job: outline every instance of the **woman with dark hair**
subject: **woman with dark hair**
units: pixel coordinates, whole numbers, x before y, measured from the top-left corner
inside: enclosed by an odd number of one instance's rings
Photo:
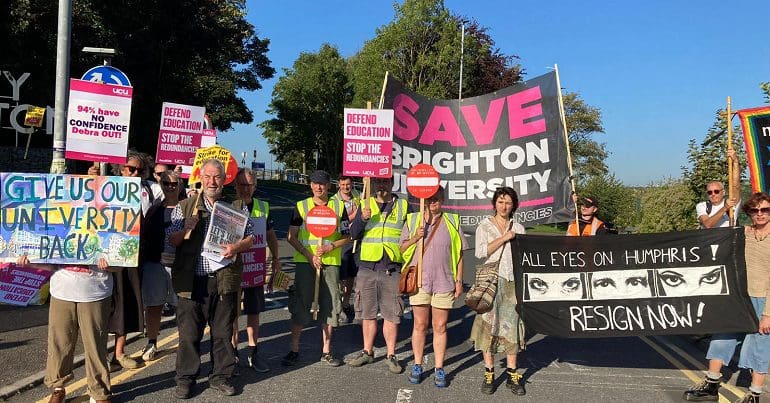
[[[522,376],[517,371],[517,354],[524,346],[524,326],[517,313],[512,258],[508,244],[516,235],[525,233],[525,228],[514,220],[513,215],[519,205],[517,193],[511,187],[501,187],[495,191],[492,201],[494,215],[486,217],[477,228],[475,240],[475,254],[478,259],[485,259],[484,264],[498,264],[498,285],[492,311],[476,315],[471,332],[470,339],[476,350],[482,352],[485,370],[481,391],[486,394],[494,394],[494,353],[505,353],[507,362],[506,385],[516,395],[525,395],[525,390],[520,382]]]
[[[717,334],[712,337],[706,357],[709,361],[708,370],[705,380],[684,393],[684,399],[694,401],[717,400],[721,380],[721,369],[723,365],[729,364],[739,340],[743,339],[738,367],[751,369],[752,375],[750,390],[739,402],[759,402],[759,398],[770,363],[770,305],[766,304],[770,291],[770,240],[764,242],[770,235],[770,196],[763,192],[757,192],[743,206],[743,211],[750,217],[752,224],[745,227],[745,255],[748,292],[759,321],[757,332],[747,334]]]

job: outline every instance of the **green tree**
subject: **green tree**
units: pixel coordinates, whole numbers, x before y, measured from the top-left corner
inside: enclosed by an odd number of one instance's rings
[[[605,161],[608,156],[604,143],[599,143],[591,137],[598,133],[605,133],[601,121],[601,110],[586,103],[581,99],[579,94],[572,92],[568,92],[563,95],[563,99],[570,149],[573,161],[573,173],[580,185],[591,177],[602,177],[608,173],[608,168]]]
[[[408,88],[424,96],[441,99],[458,97],[461,48],[461,24],[467,22],[464,50],[463,97],[479,95],[513,84],[521,80],[521,68],[515,61],[515,56],[508,56],[501,53],[485,28],[480,26],[477,22],[453,15],[444,5],[443,0],[405,0],[402,4],[394,3],[395,16],[392,22],[377,29],[375,37],[365,43],[362,49],[351,60],[355,96],[352,105],[363,106],[367,102],[379,99],[386,70],[404,82]]]
[[[727,188],[728,180],[728,168],[726,152],[728,141],[726,131],[725,111],[721,110],[716,113],[715,122],[709,129],[703,142],[698,145],[694,139],[690,140],[687,150],[689,166],[682,167],[684,179],[689,186],[693,195],[702,195],[707,184],[712,181],[722,181]],[[741,134],[740,127],[735,125],[733,135],[733,147],[738,155],[741,168],[746,168],[746,161]],[[742,171],[741,178],[745,177]]]
[[[117,54],[111,62],[127,74],[134,88],[132,111],[130,145],[142,151],[155,152],[162,101],[166,101],[205,106],[217,130],[228,130],[233,123],[250,123],[254,116],[238,93],[239,89],[253,91],[262,88],[260,81],[272,77],[274,73],[267,55],[269,40],[258,37],[254,26],[246,20],[245,0],[196,1],[190,0],[129,0],[118,2],[104,2],[89,0],[72,0],[71,76],[78,77],[90,67],[101,62],[98,57],[80,53],[84,46],[116,48]],[[0,5],[0,33],[5,41],[0,57],[0,67],[17,73],[30,72],[31,76],[25,87],[34,97],[33,102],[53,105],[58,1],[51,0],[15,0],[8,12]],[[51,138],[39,136],[50,143]]]
[[[323,169],[335,174],[341,170],[343,128],[343,109],[352,99],[352,91],[348,77],[347,62],[332,45],[324,44],[317,53],[302,52],[289,70],[284,68],[284,73],[274,88],[268,111],[274,117],[261,123],[272,152],[277,158],[291,168],[302,169],[302,162],[310,162],[312,168],[314,153],[318,154],[318,168]]]
[[[664,232],[690,230],[697,228],[697,222],[695,214],[696,195],[686,180],[668,178],[658,183],[654,183],[645,188],[640,190],[640,201],[641,219],[639,225],[639,232],[646,233]]]
[[[766,103],[770,103],[770,82],[762,82],[761,84],[760,82],[760,87],[765,97],[765,101]]]
[[[599,207],[598,216],[603,220],[615,224],[616,227],[622,228],[634,226],[638,223],[638,218],[637,214],[638,208],[634,193],[631,189],[624,185],[612,174],[591,176],[578,191],[578,194],[584,196],[591,196],[597,198],[599,202]]]

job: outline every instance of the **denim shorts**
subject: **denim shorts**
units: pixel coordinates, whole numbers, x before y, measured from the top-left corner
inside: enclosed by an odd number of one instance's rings
[[[742,340],[742,344],[738,366],[741,368],[747,368],[761,374],[767,374],[770,363],[770,335],[755,333],[743,334],[732,333],[728,334],[716,334],[712,337],[706,357],[708,360],[717,359],[722,361],[724,365],[728,365],[733,356],[737,344]],[[757,297],[750,297],[751,301],[756,313],[757,317],[760,318],[764,309],[765,303],[765,298]]]

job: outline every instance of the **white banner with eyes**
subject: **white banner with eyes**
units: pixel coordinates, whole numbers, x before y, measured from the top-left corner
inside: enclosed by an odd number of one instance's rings
[[[527,326],[538,333],[563,337],[596,337],[671,334],[696,334],[756,331],[757,319],[747,292],[744,252],[745,238],[743,228],[730,228],[672,233],[587,237],[518,236],[513,240],[512,257],[516,271],[516,281],[519,310]]]

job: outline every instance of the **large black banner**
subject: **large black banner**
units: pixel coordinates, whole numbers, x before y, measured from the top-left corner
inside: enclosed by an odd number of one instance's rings
[[[705,334],[729,332],[756,332],[758,324],[747,291],[744,252],[745,237],[743,228],[715,229],[669,233],[594,237],[518,236],[514,239],[512,251],[516,272],[517,297],[523,320],[529,329],[542,334],[563,337],[603,337],[671,334]]]
[[[461,100],[431,100],[409,91],[399,82],[391,77],[387,81],[384,96],[384,107],[394,109],[394,130],[393,161],[395,192],[406,194],[406,173],[409,168],[419,163],[431,164],[439,173],[448,197],[443,208],[459,213],[464,228],[471,230],[492,210],[491,199],[497,187],[510,186],[517,191],[521,204],[516,214],[518,222],[526,226],[549,222],[563,222],[574,218],[567,209],[571,189],[568,176],[567,147],[559,110],[557,78],[553,72],[489,94]]]

